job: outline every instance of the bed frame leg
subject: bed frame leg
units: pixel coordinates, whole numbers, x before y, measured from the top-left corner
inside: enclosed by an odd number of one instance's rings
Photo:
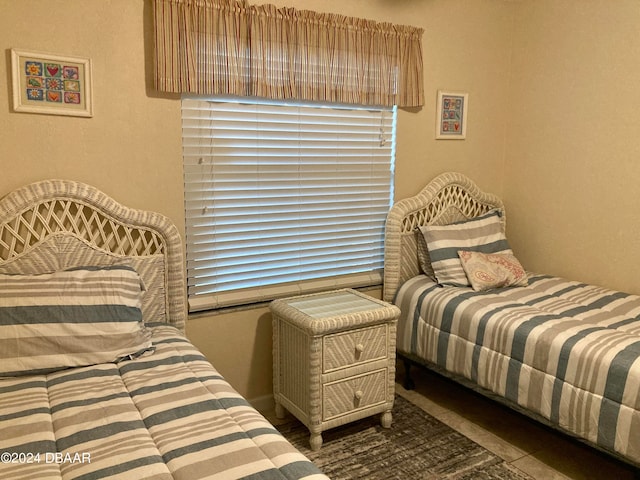
[[[410,373],[412,362],[408,359],[403,357],[404,371],[404,376],[403,387],[407,390],[412,390],[415,388],[415,384],[411,377],[411,371]]]

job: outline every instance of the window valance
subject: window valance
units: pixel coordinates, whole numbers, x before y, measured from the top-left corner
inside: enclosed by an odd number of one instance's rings
[[[338,15],[264,5],[250,5],[244,0],[154,0],[155,40],[155,86],[159,91],[211,95],[233,95],[371,105],[421,106],[424,102],[421,41],[423,29]]]

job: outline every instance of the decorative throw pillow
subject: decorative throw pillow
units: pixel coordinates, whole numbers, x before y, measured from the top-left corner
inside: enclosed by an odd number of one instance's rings
[[[527,276],[525,271],[520,263],[513,254],[506,253],[492,254],[485,254],[480,252],[466,251],[459,251],[458,254],[469,281],[474,290],[479,291],[505,287],[518,286],[527,286],[528,282]]]
[[[83,267],[46,274],[32,275],[0,275],[0,376],[8,376],[47,372],[69,367],[83,366],[118,361],[138,355],[152,348],[150,333],[142,322],[141,302],[144,289],[141,279],[133,268],[126,266]]]
[[[426,242],[434,274],[439,284],[450,286],[470,286],[457,252],[461,250],[479,251],[485,253],[512,253],[504,233],[501,218],[502,212],[498,210],[493,210],[483,215],[466,221],[443,226],[431,225],[420,227]]]

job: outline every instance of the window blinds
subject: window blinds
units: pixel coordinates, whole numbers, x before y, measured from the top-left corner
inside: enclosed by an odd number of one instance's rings
[[[265,100],[217,98],[213,100],[185,97],[182,101],[182,117],[186,226],[188,291],[190,311],[257,302],[322,289],[380,284],[382,279],[384,224],[392,199],[396,108],[371,109],[348,106],[289,103]]]

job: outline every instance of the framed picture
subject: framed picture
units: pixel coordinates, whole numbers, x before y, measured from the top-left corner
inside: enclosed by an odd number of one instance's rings
[[[26,112],[33,113],[90,117],[93,115],[92,108],[92,94],[91,63],[90,59],[63,56],[12,49],[13,107],[15,112]]]
[[[437,102],[436,139],[466,139],[466,134],[468,103],[468,93],[453,93],[442,91],[438,91]]]

